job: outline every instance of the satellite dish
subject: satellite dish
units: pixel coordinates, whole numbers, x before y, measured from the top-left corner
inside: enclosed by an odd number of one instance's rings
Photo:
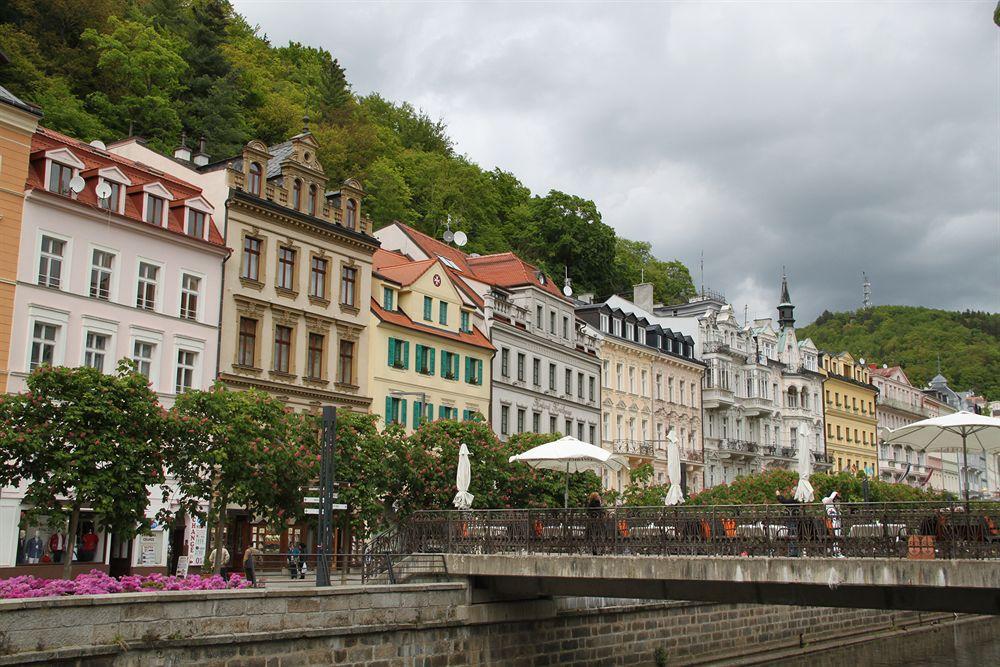
[[[864,358],[860,358],[859,363],[860,361],[860,365],[864,366],[865,364],[865,360]]]
[[[107,182],[103,181],[96,187],[96,194],[99,199],[105,200],[109,198],[112,193],[112,188]]]
[[[882,369],[887,369],[888,367],[886,363],[884,363],[882,367],[884,368]]]
[[[443,234],[443,238],[445,242],[449,243],[453,241],[455,234],[448,228]]]
[[[453,234],[453,238],[454,242],[457,246],[461,247],[467,244],[468,240],[467,234],[462,231],[458,231]]]
[[[85,180],[80,175],[76,175],[70,180],[69,185],[70,189],[75,193],[80,193],[84,189],[85,185]]]
[[[95,148],[102,150],[106,150],[107,148],[106,144],[102,141],[98,139],[94,139],[96,140],[91,141],[89,145]]]
[[[572,296],[573,292],[571,286],[567,283],[562,290],[564,295],[568,297]]]

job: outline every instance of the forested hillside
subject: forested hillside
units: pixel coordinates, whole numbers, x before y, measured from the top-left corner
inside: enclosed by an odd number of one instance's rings
[[[917,307],[899,306],[879,306],[852,312],[833,313],[825,312],[811,325],[797,332],[800,339],[809,336],[819,348],[835,352],[845,350],[878,364],[901,365],[914,385],[923,387],[936,373],[939,355],[942,373],[956,391],[972,389],[994,400],[1000,399],[1000,314],[967,311],[961,313]]]
[[[172,151],[184,131],[192,142],[204,134],[213,160],[233,155],[251,138],[277,143],[302,130],[304,116],[322,147],[320,158],[333,185],[350,176],[359,178],[370,194],[366,208],[378,226],[397,219],[438,237],[448,216],[471,237],[467,250],[483,253],[513,250],[560,278],[567,265],[577,291],[590,290],[603,296],[628,290],[644,266],[646,278],[656,283],[656,299],[670,303],[694,293],[690,275],[683,263],[654,259],[649,244],[619,238],[587,196],[551,191],[543,195],[531,193],[512,173],[498,169],[486,171],[456,150],[444,124],[404,102],[394,103],[374,94],[359,96],[352,92],[347,74],[332,53],[304,44],[271,45],[262,28],[251,26],[223,0],[8,0],[0,4],[0,47],[12,62],[0,68],[0,83],[17,95],[44,108],[44,125],[82,139],[114,141],[131,133],[145,137],[154,149]]]

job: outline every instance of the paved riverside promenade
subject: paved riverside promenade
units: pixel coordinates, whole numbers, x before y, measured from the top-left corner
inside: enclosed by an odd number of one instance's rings
[[[842,646],[886,633],[897,634],[949,627],[954,623],[994,623],[975,617],[859,609],[567,598],[520,601],[474,600],[474,593],[463,581],[449,583],[352,586],[329,589],[262,589],[219,591],[183,591],[0,601],[0,665],[110,665],[126,667],[198,664],[205,667],[233,667],[303,665],[378,665],[382,667],[436,667],[448,665],[612,665],[697,664],[751,655],[758,662],[827,645]]]

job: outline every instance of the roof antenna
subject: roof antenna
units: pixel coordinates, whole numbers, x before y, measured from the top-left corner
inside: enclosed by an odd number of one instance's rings
[[[700,276],[701,290],[701,294],[703,297],[705,293],[704,276],[704,252],[702,249],[700,256]]]
[[[744,328],[746,328],[748,324],[748,304],[745,304],[744,311]]]
[[[571,297],[573,292],[572,290],[571,281],[568,274],[568,266],[564,265],[565,283],[564,281],[563,294],[567,297]]]

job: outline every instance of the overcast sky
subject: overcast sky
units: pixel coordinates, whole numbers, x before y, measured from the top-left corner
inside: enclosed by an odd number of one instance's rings
[[[801,325],[823,311],[860,307],[863,270],[871,277],[874,303],[1000,311],[1000,29],[991,22],[995,2],[949,2],[481,3],[393,3],[255,2],[235,0],[235,7],[279,45],[291,39],[329,49],[345,68],[356,93],[377,92],[395,101],[408,101],[446,122],[457,149],[488,170],[495,166],[514,172],[535,194],[557,189],[595,200],[606,222],[624,236],[650,241],[659,257],[684,260],[699,284],[699,254],[704,251],[704,285],[725,293],[741,315],[746,303],[752,316],[773,316],[784,264]]]

